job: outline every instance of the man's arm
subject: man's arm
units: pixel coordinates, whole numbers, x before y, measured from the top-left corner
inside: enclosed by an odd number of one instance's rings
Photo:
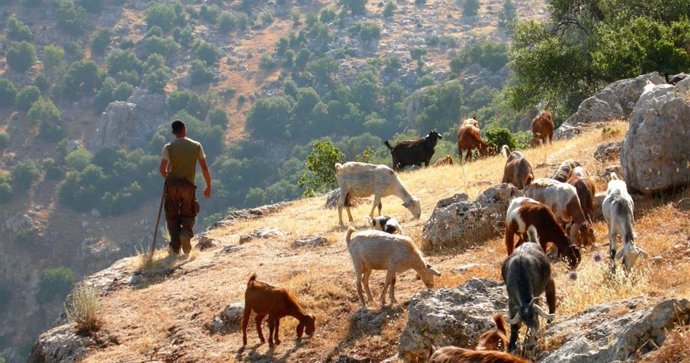
[[[165,178],[167,177],[168,173],[168,160],[162,159],[159,166],[159,171],[161,175]]]
[[[206,162],[204,158],[203,158],[199,160],[199,164],[202,170],[202,173],[206,183],[206,188],[203,193],[205,197],[205,198],[209,198],[211,194],[211,176]]]

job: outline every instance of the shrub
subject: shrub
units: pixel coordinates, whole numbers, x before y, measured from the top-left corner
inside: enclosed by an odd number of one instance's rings
[[[190,79],[192,85],[207,84],[213,82],[215,77],[213,72],[209,69],[206,66],[201,60],[195,59],[197,60],[192,61],[190,65],[189,75]]]
[[[0,77],[0,106],[8,106],[13,104],[16,96],[17,92],[16,88],[13,82],[6,78]]]
[[[83,49],[82,44],[75,41],[68,41],[64,46],[65,56],[68,62],[72,62],[84,59],[84,53]]]
[[[16,96],[15,104],[21,111],[27,112],[33,105],[41,96],[40,91],[37,86],[27,86],[19,92]]]
[[[367,0],[339,0],[340,4],[342,5],[345,10],[349,10],[350,11],[352,15],[357,15],[366,13],[366,8],[365,6],[367,2]]]
[[[161,68],[153,72],[149,73],[144,76],[143,83],[144,87],[149,91],[153,93],[164,93],[163,89],[170,79],[170,75],[167,68]]]
[[[237,19],[235,15],[227,12],[223,12],[218,18],[217,23],[218,31],[222,33],[226,33],[231,32],[237,29]]]
[[[100,296],[97,289],[86,284],[82,284],[73,290],[69,305],[64,306],[68,321],[76,323],[77,333],[84,336],[88,336],[98,331],[102,327],[103,323],[101,315],[101,307]]]
[[[36,299],[39,304],[44,304],[52,301],[56,297],[63,299],[69,292],[75,280],[75,273],[72,269],[65,267],[55,267],[53,268],[48,268],[42,272],[39,282],[38,290],[35,296]]]
[[[57,23],[58,27],[67,33],[73,35],[79,35],[82,33],[86,19],[85,9],[79,6],[77,6],[70,0],[59,0],[57,4]]]
[[[192,32],[189,28],[184,28],[186,29],[179,30],[179,28],[176,28],[177,32],[173,31],[173,37],[177,43],[178,42],[182,47],[187,47],[192,44],[194,40],[194,36]]]
[[[86,166],[90,164],[94,154],[83,148],[78,148],[66,154],[65,161],[66,165],[74,169],[80,171],[87,167]]]
[[[392,17],[393,14],[397,7],[393,2],[389,1],[385,6],[383,13],[383,16],[387,18]]]
[[[117,85],[117,86],[113,92],[113,99],[117,101],[124,101],[126,100],[132,95],[134,87],[130,84],[126,82],[122,82]]]
[[[0,203],[5,203],[11,199],[13,192],[11,185],[11,184],[6,181],[0,183]]]
[[[27,160],[19,162],[11,168],[11,179],[14,190],[24,191],[28,190],[34,182],[38,180],[40,176],[40,171],[31,160]]]
[[[119,49],[115,49],[106,57],[106,62],[109,74],[114,76],[121,72],[126,71],[133,71],[138,73],[142,69],[142,64],[140,60],[132,52]]]
[[[100,12],[102,10],[103,4],[106,0],[76,0],[77,4],[82,7],[87,11],[89,12],[96,13]]]
[[[483,67],[495,72],[502,68],[508,62],[508,47],[506,43],[497,43],[487,39],[484,39],[473,45],[452,59],[450,64],[452,73],[458,73],[464,69],[468,65],[476,63]]]
[[[7,30],[7,34],[10,39],[16,41],[27,41],[32,40],[33,36],[30,28],[23,23],[14,16],[12,16],[8,21]]]
[[[33,79],[32,84],[38,88],[41,92],[47,92],[50,88],[51,84],[48,78],[45,74],[41,73],[40,73]]]
[[[462,16],[466,16],[467,17],[472,16],[476,16],[478,13],[480,6],[481,5],[479,0],[464,0],[462,6]]]
[[[53,123],[61,121],[60,113],[56,106],[49,100],[39,97],[39,99],[33,103],[31,107],[27,113],[27,119],[34,125],[40,122],[53,122]]]
[[[228,126],[229,118],[227,112],[222,108],[214,108],[209,112],[207,116],[208,120],[211,125],[216,125],[221,126],[225,130]]]
[[[166,58],[174,55],[178,47],[176,43],[172,37],[166,37],[164,38],[159,36],[153,35],[154,36],[147,37],[141,40],[139,44],[143,52],[143,56],[146,57],[153,54],[159,54]]]
[[[9,144],[10,138],[8,133],[4,131],[0,132],[0,150],[5,149]]]
[[[277,65],[275,60],[271,55],[267,54],[263,54],[260,59],[259,66],[262,70],[268,71],[274,69]]]
[[[73,99],[82,96],[91,96],[95,94],[96,90],[102,87],[104,75],[100,70],[97,64],[91,60],[86,61],[78,61],[70,65],[65,76],[61,82],[62,86],[63,96],[69,99]]]
[[[43,64],[49,69],[53,69],[63,64],[64,60],[64,50],[56,45],[50,44],[46,45],[43,51]]]
[[[59,180],[63,175],[62,171],[57,163],[54,158],[44,158],[41,164],[43,169],[45,173],[45,178],[53,180]]]
[[[212,65],[216,63],[223,53],[219,49],[212,44],[202,40],[198,40],[194,46],[192,51],[197,58],[203,61],[208,65]]]
[[[335,9],[331,8],[325,8],[321,10],[319,17],[319,21],[325,24],[326,24],[336,19],[336,13]]]
[[[112,31],[109,29],[102,29],[93,33],[91,37],[91,50],[95,53],[99,54],[103,54],[108,46],[109,46],[112,40]]]
[[[36,53],[34,47],[26,41],[22,41],[18,42],[11,42],[9,49],[6,54],[6,60],[8,65],[14,70],[18,72],[24,72],[31,68],[36,62]]]
[[[512,134],[508,129],[504,128],[497,128],[497,129],[486,130],[487,143],[495,148],[493,150],[499,150],[504,145],[508,145],[511,150],[517,149],[517,144]]]
[[[15,237],[15,242],[20,245],[27,247],[31,247],[35,246],[35,242],[39,237],[36,229],[32,227],[26,227],[28,228],[23,228],[18,231]]]
[[[174,6],[170,5],[154,4],[146,10],[145,20],[148,28],[155,26],[159,27],[165,31],[171,30],[174,26],[177,20],[177,15]]]
[[[342,153],[335,147],[331,141],[327,140],[323,141],[315,141],[311,152],[307,157],[305,166],[307,170],[300,178],[297,184],[304,189],[303,195],[307,197],[316,195],[317,193],[326,191],[334,188],[337,184],[335,173],[333,166],[336,162],[340,162],[342,158]]]

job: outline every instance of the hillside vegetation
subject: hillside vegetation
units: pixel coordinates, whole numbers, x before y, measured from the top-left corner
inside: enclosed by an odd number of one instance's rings
[[[351,261],[344,242],[344,230],[337,226],[337,210],[324,208],[325,198],[319,197],[292,202],[280,210],[252,220],[226,223],[205,233],[217,246],[202,252],[196,251],[188,258],[169,259],[163,251],[156,255],[157,268],[149,270],[142,283],[132,286],[118,284],[102,297],[103,326],[94,339],[104,343],[90,348],[85,361],[100,362],[163,360],[186,361],[270,361],[277,360],[307,362],[336,361],[342,356],[367,358],[377,361],[396,355],[398,338],[406,322],[406,303],[414,293],[424,288],[411,271],[400,275],[396,287],[399,302],[390,308],[381,308],[374,303],[367,312],[360,309],[355,289]],[[678,255],[678,246],[686,246],[690,228],[686,212],[676,209],[672,202],[683,195],[643,198],[636,201],[636,242],[649,253],[650,259],[639,260],[633,277],[620,276],[608,281],[606,258],[600,261],[594,256],[608,256],[607,226],[601,220],[594,224],[597,240],[595,247],[583,251],[583,261],[574,280],[562,263],[554,263],[557,291],[557,320],[580,313],[592,305],[642,295],[657,298],[690,295],[690,262]],[[244,351],[239,351],[242,342],[239,327],[213,335],[207,329],[208,324],[229,304],[242,301],[247,279],[255,271],[262,280],[288,288],[296,295],[307,311],[317,317],[317,333],[297,344],[294,340],[295,319],[286,318],[281,325],[282,344],[273,349],[259,344],[253,324],[248,329],[249,344]],[[504,160],[500,155],[461,166],[445,166],[402,173],[400,177],[412,193],[422,200],[422,218],[415,221],[395,197],[383,198],[384,212],[399,219],[406,232],[419,244],[422,228],[438,200],[465,192],[472,198],[501,180]],[[598,143],[620,140],[628,127],[626,123],[612,123],[607,130],[593,128],[576,138],[540,148],[525,150],[526,157],[535,165],[535,177],[549,176],[562,160],[572,158],[582,163],[595,177],[598,190],[605,190],[604,169],[608,166],[594,160],[592,155]],[[441,270],[442,275],[434,288],[454,287],[472,277],[487,277],[500,280],[500,265],[505,256],[504,238],[498,237],[468,250],[447,249],[426,251],[430,263]],[[240,245],[239,238],[260,227],[277,227],[288,233],[285,237],[258,238]],[[325,236],[329,242],[324,246],[301,248],[292,246],[293,240],[310,235]],[[112,268],[126,276],[141,269],[141,257],[131,257]],[[673,362],[688,354],[687,348],[677,341],[661,351]],[[366,228],[364,218],[370,207],[366,200],[353,210],[356,228]],[[372,278],[372,292],[376,295],[383,285],[384,273],[374,271]],[[562,343],[557,340],[540,342],[539,349],[555,349]],[[680,327],[673,339],[680,339],[688,333]]]

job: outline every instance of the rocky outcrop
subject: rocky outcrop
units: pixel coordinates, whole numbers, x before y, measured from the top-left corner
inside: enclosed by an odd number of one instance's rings
[[[677,90],[690,82],[690,78],[680,82],[677,87],[667,85],[654,87],[645,92],[640,98],[634,109],[630,119],[630,126],[621,150],[621,163],[625,180],[629,188],[646,194],[666,191],[687,185],[690,180],[690,164],[688,164],[688,155],[690,155],[690,103],[687,98],[688,94]]]
[[[582,126],[589,123],[605,121],[613,119],[623,119],[629,116],[643,92],[647,81],[657,84],[664,84],[665,80],[656,72],[652,72],[635,78],[625,79],[617,81],[608,85],[600,92],[595,95],[584,100],[579,106],[577,112],[568,118],[555,132],[555,139],[565,138],[569,138],[580,132]]]
[[[87,146],[91,151],[109,147],[140,147],[147,144],[152,134],[167,122],[167,117],[165,103],[165,96],[161,94],[150,94],[141,89],[136,89],[134,93],[127,101],[116,101],[109,104],[103,113],[97,130],[96,137],[88,142]]]
[[[239,243],[242,244],[249,242],[254,239],[259,238],[264,239],[276,237],[287,237],[288,233],[280,229],[273,227],[261,227],[245,235],[241,235],[239,239]]]
[[[494,326],[492,315],[498,312],[505,312],[507,308],[507,300],[505,287],[494,280],[473,278],[464,284],[452,289],[444,288],[435,291],[427,290],[414,295],[410,301],[408,321],[399,341],[399,357],[407,361],[427,361],[429,357],[429,349],[432,345],[436,347],[451,345],[466,348],[474,348],[480,335]]]
[[[560,347],[545,354],[538,360],[544,363],[586,363],[624,361],[637,358],[663,344],[667,334],[678,324],[687,324],[690,320],[690,302],[686,299],[669,299],[655,305],[646,298],[640,297],[591,307],[583,312],[573,316],[558,318],[545,330],[543,338],[547,341],[564,342]]]
[[[256,219],[278,212],[292,203],[290,202],[280,202],[255,208],[243,209],[229,212],[228,215],[221,220],[215,223],[208,229],[213,229],[221,227],[231,226],[238,222]]]
[[[593,155],[596,160],[603,163],[608,162],[619,159],[621,150],[622,142],[611,142],[607,143],[599,144]]]
[[[212,334],[221,333],[227,333],[231,331],[236,330],[240,327],[244,311],[244,303],[240,302],[236,302],[226,306],[225,308],[208,323],[207,322],[206,327]]]
[[[76,329],[73,324],[64,324],[56,327],[47,331],[40,336],[37,342],[33,347],[27,362],[34,363],[63,362],[70,363],[79,361],[94,343],[90,337],[84,337],[76,334]]]
[[[470,202],[466,194],[458,194],[450,198],[439,200],[430,218],[424,226],[422,234],[423,239],[432,246],[449,246],[465,248],[497,236],[501,234],[504,228],[505,214],[510,201],[517,193],[517,189],[512,184],[503,183],[485,190],[474,202]]]

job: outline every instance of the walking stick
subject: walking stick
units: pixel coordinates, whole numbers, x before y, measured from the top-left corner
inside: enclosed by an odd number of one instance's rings
[[[163,189],[163,191],[161,197],[159,209],[155,227],[153,233],[153,237],[150,254],[150,258],[153,258],[156,242],[157,237],[157,233],[159,226],[161,214],[163,207],[164,198],[166,187],[165,183]]]

